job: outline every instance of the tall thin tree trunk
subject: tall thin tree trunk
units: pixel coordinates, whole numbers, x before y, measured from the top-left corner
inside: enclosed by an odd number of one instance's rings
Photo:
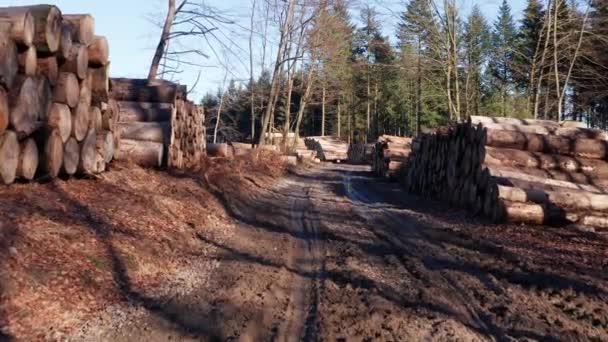
[[[254,21],[256,2],[256,0],[252,0],[252,7],[250,21],[249,51],[250,53],[250,103],[251,109],[250,113],[251,117],[251,141],[253,145],[255,142],[255,97],[254,86],[253,53],[253,41]]]
[[[338,100],[337,111],[337,134],[338,138],[341,138],[341,95],[340,95]]]
[[[534,117],[538,119],[538,115],[540,100],[540,95],[544,71],[544,64],[548,47],[551,28],[552,15],[551,7],[551,0],[548,0],[547,7],[549,10],[547,10],[547,15],[545,19],[545,24],[547,28],[545,41],[540,63],[539,66],[540,70],[540,74],[537,82],[535,102],[534,103]]]
[[[379,89],[378,80],[375,81],[374,98],[374,119],[375,123],[374,124],[375,129],[375,133],[374,140],[375,138],[376,140],[379,135],[379,120],[378,105]]]
[[[325,109],[326,109],[325,105],[326,99],[326,88],[325,83],[323,83],[322,90],[322,111],[321,130],[321,136],[325,136],[325,127],[326,113]]]
[[[371,83],[370,76],[371,71],[368,63],[367,70],[367,92],[366,101],[367,107],[366,115],[367,113],[366,120],[366,134],[365,141],[366,143],[370,132],[370,117],[371,107],[370,98],[371,96],[370,81]]]
[[[417,72],[417,84],[416,119],[416,135],[420,134],[421,130],[421,126],[422,106],[421,102],[422,100],[422,86],[421,63],[421,38],[422,37],[418,36],[418,49]]]
[[[175,4],[175,0],[168,0],[168,10],[167,14],[161,35],[160,39],[155,52],[149,71],[148,80],[149,82],[155,80],[157,77],[159,65],[163,56],[169,37],[175,16],[176,9]]]

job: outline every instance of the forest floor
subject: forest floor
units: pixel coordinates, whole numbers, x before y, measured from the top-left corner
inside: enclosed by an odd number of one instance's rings
[[[403,193],[398,185],[370,178],[369,167],[327,164],[308,169],[297,168],[284,175],[273,160],[261,166],[249,160],[208,164],[204,172],[175,174],[119,165],[98,180],[59,180],[44,184],[10,186],[0,191],[0,340],[67,340],[122,341],[276,340],[401,341],[608,340],[608,235],[569,227],[537,227],[489,224],[447,206]]]

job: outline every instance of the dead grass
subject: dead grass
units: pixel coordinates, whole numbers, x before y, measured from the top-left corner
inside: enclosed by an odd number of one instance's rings
[[[214,183],[229,182],[245,189],[253,184],[245,178],[265,183],[281,175],[284,170],[277,155],[261,153],[230,160],[206,160],[202,169],[189,172],[167,172],[148,170],[125,164],[114,164],[112,170],[96,180],[72,179],[68,181],[57,180],[44,184],[20,184],[0,189],[0,326],[0,338],[11,337],[20,340],[52,339],[70,335],[84,321],[110,305],[118,303],[151,306],[167,292],[162,285],[171,283],[173,275],[188,269],[196,258],[205,255],[211,247],[200,241],[198,233],[220,241],[230,228],[232,220],[226,215],[223,208],[208,191],[205,178]]]

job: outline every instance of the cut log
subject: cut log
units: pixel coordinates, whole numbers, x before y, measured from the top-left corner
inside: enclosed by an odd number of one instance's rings
[[[109,163],[113,159],[114,155],[114,137],[111,131],[101,131],[97,136],[97,143],[96,145],[98,154],[102,156],[104,162]]]
[[[546,135],[503,130],[490,129],[486,128],[486,145],[494,147],[516,149],[533,152],[541,152],[553,154],[570,155],[570,156],[597,159],[604,159],[608,158],[608,142],[603,140],[590,139],[584,138],[573,139],[554,135]]]
[[[561,127],[558,122],[547,120],[521,119],[516,118],[502,117],[493,117],[475,116],[471,116],[471,122],[476,125],[480,123],[485,124],[490,124],[494,123],[512,125],[530,125],[557,128]]]
[[[72,37],[73,37],[72,33],[72,29],[68,26],[64,24],[62,27],[60,44],[57,56],[59,59],[64,60],[68,59],[70,55],[73,42]]]
[[[594,211],[603,211],[608,210],[608,195],[588,192],[580,190],[563,189],[559,191],[555,191],[532,189],[523,189],[521,188],[496,185],[497,189],[498,198],[504,200],[514,202],[531,202],[540,204],[553,205],[565,209],[570,209]]]
[[[221,157],[228,158],[232,157],[233,153],[232,149],[228,144],[222,143],[218,143],[220,144],[207,144],[207,154],[208,156],[217,157]]]
[[[76,108],[72,109],[72,136],[76,138],[77,141],[82,141],[85,137],[89,129],[90,118],[89,117],[89,107],[86,103],[80,102],[79,103]]]
[[[17,136],[14,132],[8,130],[1,134],[0,135],[0,180],[6,185],[13,183],[16,177],[17,170],[19,163],[20,148]]]
[[[98,152],[97,151],[96,158],[96,163],[95,172],[99,174],[105,172],[107,165],[107,164],[105,161],[103,156]]]
[[[37,64],[38,73],[47,77],[51,86],[55,86],[59,73],[59,69],[57,60],[55,56],[51,56],[47,57],[38,58]]]
[[[71,134],[72,130],[72,121],[71,110],[67,105],[59,103],[53,103],[50,111],[48,117],[47,124],[49,128],[56,129],[59,133],[64,144],[68,140]]]
[[[35,76],[37,72],[37,62],[38,64],[37,54],[36,50],[34,46],[24,48],[19,52],[18,56],[19,72],[20,73],[26,76]]]
[[[74,175],[77,171],[78,165],[80,158],[80,146],[75,138],[71,137],[67,141],[64,146],[63,161],[63,170],[65,174],[70,175]]]
[[[102,110],[102,128],[109,131],[116,132],[116,128],[118,123],[119,111],[119,107],[117,101],[113,100],[114,99],[109,99],[105,110]]]
[[[71,109],[77,106],[80,98],[80,86],[77,77],[73,73],[61,72],[57,78],[57,82],[54,88],[53,97],[53,101],[61,103],[68,105]]]
[[[548,171],[535,169],[517,169],[505,167],[489,167],[491,176],[496,177],[499,184],[510,186],[521,186],[515,184],[514,180],[539,184],[551,187],[563,188],[600,193],[604,192],[608,194],[608,180],[604,181],[600,180],[593,180],[581,174],[583,182],[577,182],[577,179],[569,174],[564,174],[558,173],[555,175]]]
[[[35,32],[35,23],[33,17],[29,11],[24,11],[16,13],[13,11],[7,11],[0,9],[0,31],[5,32],[9,32],[9,36],[17,43],[23,46],[30,46],[33,44]]]
[[[62,166],[63,162],[63,143],[59,131],[55,130],[51,130],[45,134],[44,145],[44,150],[41,156],[42,158],[40,166],[43,173],[53,178],[58,176]]]
[[[86,46],[79,44],[73,44],[70,51],[68,58],[61,63],[60,70],[64,72],[74,73],[81,80],[87,77],[88,64],[89,60],[88,52]]]
[[[125,139],[121,139],[120,147],[115,152],[115,159],[120,160],[129,160],[143,167],[160,167],[163,163],[163,144],[154,142]]]
[[[93,104],[98,104],[102,102],[107,102],[109,97],[109,68],[110,64],[108,63],[107,65],[99,68],[89,68],[88,72],[89,74],[88,78],[89,78]]]
[[[106,66],[109,61],[109,48],[107,40],[104,36],[95,36],[92,41],[88,48],[89,62],[89,66],[96,68]]]
[[[118,78],[110,78],[110,89],[112,94],[112,98],[117,101],[138,102],[154,102],[175,103],[177,99],[178,89],[178,85],[168,82],[162,82],[155,85],[149,85],[146,80]]]
[[[91,44],[94,38],[95,24],[94,17],[89,14],[73,14],[69,15],[63,15],[63,22],[71,28],[73,36],[73,41],[87,46]]]
[[[94,128],[90,128],[87,133],[85,138],[80,144],[80,157],[78,167],[78,172],[82,174],[88,175],[95,174],[97,169],[97,152],[96,148],[97,144],[97,136],[96,132]]]
[[[546,212],[544,207],[538,204],[504,201],[499,202],[499,212],[495,215],[494,220],[497,222],[503,221],[511,223],[520,223],[535,224],[539,225],[547,222]]]
[[[169,136],[169,122],[136,122],[126,123],[120,122],[118,125],[118,130],[121,138],[126,139],[157,142],[160,143],[164,143]]]
[[[24,6],[16,7],[0,8],[0,13],[5,13],[8,15],[15,15],[30,12],[34,19],[35,33],[33,43],[39,52],[50,53],[55,53],[58,49],[60,40],[62,23],[62,15],[60,11],[56,6],[48,5],[36,5],[32,6]]]
[[[560,170],[566,172],[579,172],[594,178],[601,178],[608,177],[608,164],[606,161],[582,158],[576,158],[565,156],[547,154],[510,149],[486,147],[485,163],[491,166],[502,166],[532,168],[536,168],[546,170]]]
[[[580,218],[578,222],[579,223],[583,225],[604,229],[608,229],[608,217],[604,216],[585,215]]]
[[[8,128],[10,111],[9,104],[8,95],[5,90],[1,87],[0,88],[0,134],[1,134]]]
[[[103,128],[103,120],[101,110],[97,107],[92,106],[94,107],[90,107],[89,119],[90,119],[89,127],[92,127],[99,131]]]
[[[487,123],[482,123],[481,127],[489,129],[509,131],[538,134],[547,135],[556,135],[562,137],[574,139],[580,138],[604,140],[608,140],[608,133],[598,129],[585,128],[567,127],[551,127],[531,125],[517,125],[509,124]]]
[[[11,88],[19,70],[18,51],[15,43],[10,37],[8,33],[0,31],[0,84],[4,85],[7,88]]]
[[[39,128],[40,115],[42,110],[39,95],[38,82],[36,78],[30,77],[21,77],[17,79],[16,84],[11,90],[9,94],[10,116],[10,123],[12,127],[18,134],[29,135]]]
[[[170,103],[133,102],[119,102],[120,112],[119,120],[122,122],[155,122],[170,121],[172,117],[172,114],[175,109],[174,105]]]
[[[91,81],[91,75],[89,74],[88,73],[87,77],[80,82],[80,92],[79,97],[80,97],[79,101],[85,103],[89,106],[93,105],[92,104],[92,100]]]
[[[35,139],[29,138],[20,143],[20,150],[19,161],[16,176],[22,179],[29,180],[33,180],[37,171],[39,162],[39,154]]]

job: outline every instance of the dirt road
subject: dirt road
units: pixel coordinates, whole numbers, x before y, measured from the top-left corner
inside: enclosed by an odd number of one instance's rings
[[[312,341],[316,340],[341,341],[487,341],[529,340],[547,341],[608,340],[608,276],[603,270],[608,264],[606,235],[567,228],[488,225],[457,210],[403,193],[396,184],[382,182],[370,177],[367,167],[329,164],[316,169],[296,171],[270,188],[251,181],[254,192],[228,186],[212,190],[237,224],[235,232],[221,241],[200,234],[199,238],[217,251],[207,258],[218,265],[204,287],[197,290],[172,312],[170,321],[152,314],[105,336],[117,340],[172,340]]]

